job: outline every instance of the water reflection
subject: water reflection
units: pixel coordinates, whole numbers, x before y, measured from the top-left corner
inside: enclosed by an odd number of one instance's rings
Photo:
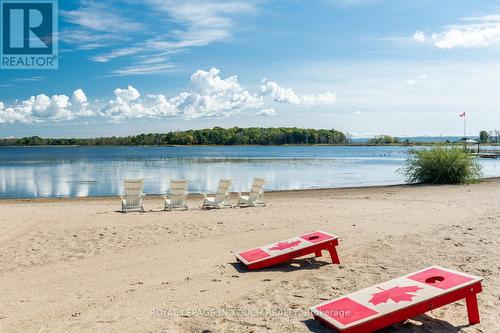
[[[165,193],[169,187],[169,180],[173,178],[186,178],[190,180],[189,190],[193,192],[215,191],[220,177],[227,177],[235,179],[234,191],[244,191],[249,189],[254,176],[269,178],[266,189],[275,190],[395,184],[404,182],[402,176],[397,172],[407,155],[407,149],[402,147],[286,147],[211,147],[138,148],[119,147],[115,148],[52,148],[0,148],[0,197],[52,197],[114,195],[122,193],[123,178],[145,178],[145,193]],[[500,160],[481,160],[485,176],[500,176]]]

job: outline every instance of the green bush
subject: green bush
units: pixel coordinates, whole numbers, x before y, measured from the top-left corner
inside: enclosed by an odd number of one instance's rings
[[[470,183],[479,181],[482,177],[481,168],[472,155],[468,154],[462,149],[439,146],[431,149],[414,150],[411,152],[412,156],[407,160],[401,171],[406,177],[407,182],[412,183],[439,184],[455,184]]]

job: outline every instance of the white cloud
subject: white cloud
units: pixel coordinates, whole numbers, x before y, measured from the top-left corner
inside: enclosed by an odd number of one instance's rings
[[[120,36],[115,33],[104,33],[100,32],[90,31],[86,29],[69,29],[67,30],[59,31],[58,36],[60,40],[66,43],[70,44],[80,50],[92,50],[110,46],[120,40],[125,40],[129,37],[125,36]]]
[[[264,116],[275,116],[276,114],[276,110],[274,108],[270,107],[268,108],[264,108],[257,112],[257,115]]]
[[[157,10],[166,14],[173,20],[184,28],[174,31],[168,35],[173,37],[164,39],[172,47],[178,47],[201,46],[217,41],[225,40],[231,37],[234,26],[234,17],[238,15],[250,13],[255,10],[254,5],[251,1],[223,1],[215,0],[202,2],[190,0],[175,1],[153,0],[144,1]]]
[[[328,91],[329,92],[320,93],[313,95],[303,95],[301,96],[302,102],[302,104],[307,105],[313,106],[320,105],[332,105],[336,103],[336,94],[332,92]]]
[[[300,104],[301,102],[300,98],[296,94],[292,89],[280,87],[276,82],[272,81],[265,81],[261,87],[261,96],[265,96],[269,95],[274,101],[282,103],[296,104]]]
[[[419,42],[425,42],[426,38],[425,34],[424,33],[424,32],[418,30],[414,33],[413,38],[413,39]]]
[[[52,121],[61,121],[70,120],[76,117],[81,116],[91,115],[91,111],[87,109],[88,104],[84,93],[81,89],[77,89],[73,94],[71,103],[69,97],[65,95],[55,95],[51,97],[43,94],[32,96],[28,99],[21,102],[17,102],[13,105],[6,108],[3,102],[0,109],[0,123],[12,123],[17,122],[26,123]]]
[[[500,24],[494,27],[480,28],[451,29],[442,33],[437,35],[435,42],[435,46],[444,49],[451,49],[459,47],[466,48],[480,48],[500,43]]]
[[[279,86],[277,82],[271,81],[264,81],[261,87],[261,91],[260,92],[261,96],[270,96],[275,102],[292,104],[299,105],[331,105],[336,103],[336,94],[332,92],[321,93],[314,95],[297,95],[292,89]]]
[[[101,55],[97,55],[91,58],[91,60],[95,62],[105,63],[115,58],[126,56],[133,55],[142,50],[141,48],[135,47],[132,47],[128,48],[123,48],[115,50],[107,54]]]
[[[486,16],[474,17],[469,17],[463,18],[460,20],[464,21],[483,22],[499,22],[500,20],[500,15],[484,15]]]
[[[85,29],[96,31],[121,33],[125,31],[131,32],[140,30],[144,26],[140,23],[136,22],[130,20],[126,17],[117,12],[108,6],[105,5],[105,2],[87,1],[82,2],[82,5],[79,9],[70,11],[61,11],[61,16],[71,23],[79,26]]]
[[[133,87],[129,85],[127,89],[119,89],[119,88],[114,91],[116,98],[117,103],[124,103],[136,101],[140,96],[139,92]]]
[[[188,119],[204,117],[218,117],[227,116],[245,110],[254,110],[259,115],[275,115],[276,111],[268,102],[274,102],[308,106],[317,105],[330,105],[335,103],[336,97],[334,93],[329,92],[307,95],[298,95],[289,88],[284,88],[272,81],[264,81],[259,93],[251,93],[241,85],[236,74],[225,78],[220,76],[220,70],[215,67],[207,71],[198,70],[191,75],[188,90],[170,98],[163,95],[142,95],[135,87],[119,88],[114,90],[114,97],[107,102],[97,101],[91,104],[82,89],[78,89],[73,92],[71,98],[65,95],[55,95],[51,97],[42,94],[22,102],[17,102],[12,106],[5,108],[3,104],[0,110],[0,122],[36,122],[69,120],[80,117],[92,116],[106,118],[113,122],[119,122],[126,119],[181,117]]]
[[[126,89],[115,89],[115,99],[109,102],[105,108],[100,113],[116,122],[122,119],[151,117],[158,118],[176,116],[182,116],[186,118],[211,117],[225,116],[244,109],[256,108],[261,105],[261,101],[258,97],[251,94],[240,85],[236,76],[231,76],[224,79],[219,76],[220,70],[213,68],[208,71],[198,70],[190,78],[190,90],[168,99],[163,95],[147,95],[145,99],[140,99],[140,94],[134,87],[130,86]]]
[[[115,89],[114,93],[115,97],[112,101],[111,99],[108,104],[101,112],[102,115],[109,118],[113,121],[117,122],[123,119],[134,118],[141,118],[146,115],[147,111],[143,106],[140,100],[139,101],[140,94],[137,89],[129,85],[127,89]]]
[[[75,115],[78,116],[90,116],[94,114],[92,110],[88,108],[89,104],[86,95],[82,89],[78,89],[73,92],[73,93],[71,101],[75,109]]]
[[[19,78],[12,80],[15,82],[37,82],[41,81],[45,79],[45,77],[41,76],[35,76],[31,77],[27,77]]]
[[[73,92],[73,101],[76,103],[83,105],[88,105],[88,101],[86,96],[82,89],[78,89]]]
[[[466,48],[481,48],[500,44],[500,15],[487,15],[489,16],[475,17],[470,17],[461,19],[462,23],[460,24],[447,27],[442,31],[438,33],[433,33],[431,39],[435,47],[443,49]],[[417,33],[415,33],[414,39],[419,40],[415,37]]]
[[[24,123],[28,122],[27,118],[25,114],[21,112],[23,110],[17,110],[17,111],[10,107],[5,108],[4,104],[0,101],[0,123],[13,123],[17,122]]]
[[[213,68],[208,71],[199,70],[192,75],[190,82],[191,91],[183,93],[169,100],[178,109],[180,113],[188,117],[213,116],[220,116],[244,109],[260,107],[261,101],[259,97],[253,95],[241,86],[236,76],[231,76],[227,78],[223,79],[219,76],[219,69]]]
[[[153,114],[159,117],[170,117],[174,116],[178,114],[178,111],[174,105],[172,105],[164,95],[158,95],[154,96],[149,96],[149,97],[152,103],[151,109]]]
[[[99,115],[108,119],[113,122],[118,123],[126,119],[132,119],[151,118],[156,119],[169,117],[179,115],[178,111],[164,95],[148,95],[143,98],[137,89],[129,85],[126,89],[114,89],[115,98],[107,103],[98,113]]]
[[[415,79],[408,79],[407,82],[410,85],[416,85],[417,83],[421,83],[423,81],[428,79],[428,75],[426,74],[421,74]]]
[[[112,76],[122,76],[139,75],[156,74],[170,72],[178,68],[175,64],[163,63],[159,63],[157,64],[149,64],[135,65],[118,69],[112,72]],[[164,63],[164,60],[159,61]]]

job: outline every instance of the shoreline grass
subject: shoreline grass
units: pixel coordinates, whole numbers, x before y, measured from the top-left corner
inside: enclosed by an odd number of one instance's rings
[[[411,151],[411,155],[399,171],[405,176],[407,182],[411,184],[466,184],[478,182],[482,179],[481,167],[477,162],[474,156],[459,148],[451,148],[444,146],[437,146],[427,150],[415,150]]]

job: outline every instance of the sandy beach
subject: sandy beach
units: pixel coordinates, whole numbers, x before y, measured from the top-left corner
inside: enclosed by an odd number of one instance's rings
[[[328,332],[325,328],[313,321],[306,310],[309,306],[433,265],[438,265],[484,277],[483,292],[478,295],[482,324],[468,327],[465,303],[460,302],[435,310],[408,322],[391,327],[383,332],[500,332],[500,180],[490,180],[481,184],[462,186],[409,186],[276,192],[266,195],[269,207],[200,211],[201,197],[190,198],[190,211],[163,212],[161,197],[148,197],[145,202],[146,213],[119,213],[120,203],[117,198],[28,200],[0,200],[0,332]],[[233,250],[243,250],[319,229],[340,236],[339,254],[342,265],[332,265],[329,256],[301,259],[260,271],[248,272],[234,262]]]

